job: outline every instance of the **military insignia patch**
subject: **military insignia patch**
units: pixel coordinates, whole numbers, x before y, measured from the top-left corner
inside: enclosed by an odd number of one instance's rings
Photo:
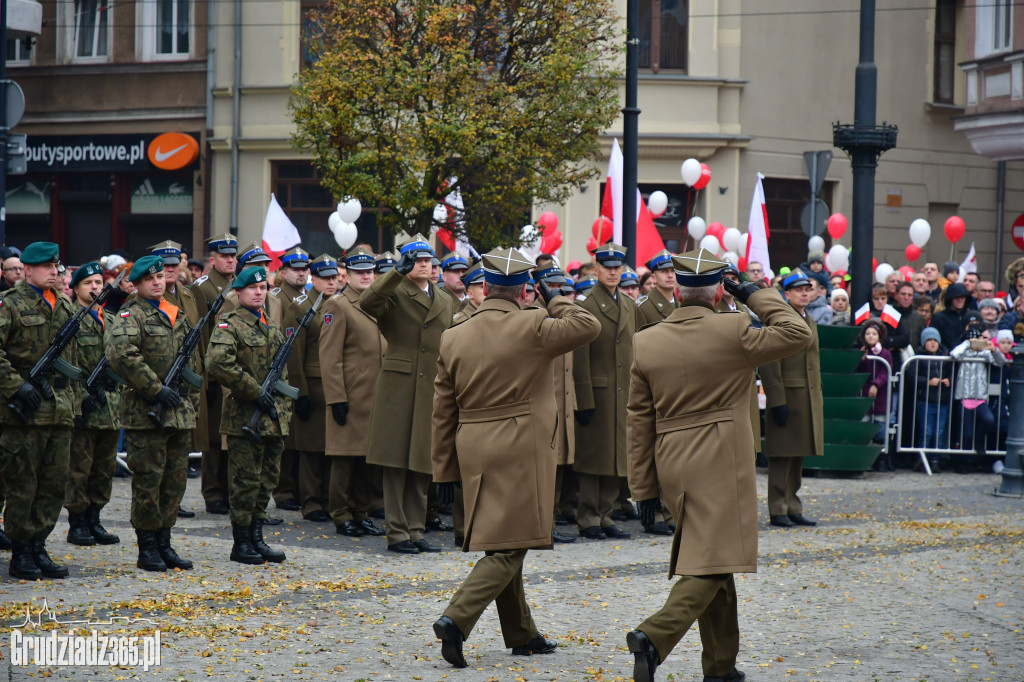
[[[287,327],[285,330],[286,338],[290,338],[294,333],[296,328],[292,327]]]
[[[126,318],[130,316],[130,310],[126,310],[121,312],[119,314],[121,318]]]
[[[225,329],[229,327],[229,324],[225,322],[223,322],[218,324],[218,328],[223,329]]]
[[[333,321],[333,314],[325,314],[324,317],[323,321],[324,325],[330,325]]]

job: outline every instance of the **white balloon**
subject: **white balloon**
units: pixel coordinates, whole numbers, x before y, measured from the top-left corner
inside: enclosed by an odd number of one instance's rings
[[[807,247],[809,252],[819,252],[824,253],[825,249],[825,240],[820,236],[816,235],[809,238]]]
[[[713,253],[718,254],[721,249],[721,245],[718,240],[718,238],[713,235],[706,235],[700,240],[699,244],[700,248],[704,249]]]
[[[745,254],[746,254],[749,242],[749,233],[742,233],[740,243],[740,247],[739,252]]]
[[[351,197],[346,197],[337,207],[337,212],[343,221],[349,223],[354,223],[360,217],[362,208],[359,200]]]
[[[825,253],[824,263],[825,267],[829,272],[834,272],[837,270],[842,269],[835,265],[835,263],[833,262],[831,253]]]
[[[337,230],[343,222],[341,218],[337,212],[333,212],[328,219],[328,226],[332,234],[336,234]]]
[[[912,243],[922,249],[929,241],[931,234],[931,227],[927,220],[919,218],[911,222],[909,229],[909,236]]]
[[[828,253],[834,268],[829,268],[830,271],[839,270],[849,270],[849,252],[847,248],[840,244],[836,244],[831,247]]]
[[[893,266],[887,263],[880,263],[875,270],[875,278],[877,283],[885,284],[888,276],[894,272]]]
[[[690,236],[696,241],[700,241],[705,236],[707,229],[707,225],[704,219],[698,216],[694,216],[687,222],[687,229]]]
[[[648,201],[648,208],[653,217],[658,217],[666,211],[668,206],[668,196],[662,191],[655,191],[650,194]]]
[[[358,237],[358,230],[356,224],[349,222],[343,222],[334,234],[337,243],[342,249],[347,250],[354,245]]]
[[[532,246],[536,242],[540,236],[534,225],[526,225],[521,229],[520,238],[521,243]]]
[[[739,261],[739,255],[735,252],[730,250],[723,254],[723,258],[730,262],[733,266],[737,266]]]
[[[681,167],[681,175],[684,182],[692,187],[699,181],[702,173],[702,168],[699,161],[694,158],[689,158],[684,161]]]
[[[740,252],[741,246],[742,234],[738,228],[731,227],[726,229],[723,235],[722,240],[727,251],[732,252]]]

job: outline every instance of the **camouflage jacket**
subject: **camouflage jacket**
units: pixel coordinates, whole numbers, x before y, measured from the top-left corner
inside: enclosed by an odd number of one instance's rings
[[[3,403],[2,423],[20,426],[21,420],[5,406],[26,380],[35,364],[48,348],[50,342],[64,323],[74,316],[75,310],[70,299],[62,293],[54,291],[55,299],[53,309],[33,287],[23,280],[0,296],[0,397]],[[75,392],[70,380],[54,371],[48,379],[54,394],[54,400],[43,399],[40,407],[29,415],[29,426],[72,426],[78,408],[75,401]],[[74,366],[77,362],[77,343],[73,340],[62,354],[62,359]]]
[[[154,406],[154,400],[190,328],[184,313],[179,310],[172,325],[167,315],[147,300],[133,296],[110,322],[105,352],[112,370],[126,380],[128,387],[124,397],[121,415],[123,428],[133,430],[154,429],[154,424],[147,415]],[[164,423],[166,428],[195,429],[199,400],[199,390],[182,381],[182,390],[188,395],[176,409],[166,411]],[[190,369],[198,372],[198,364],[194,354],[189,363]]]
[[[115,316],[101,310],[97,313],[104,319],[102,323],[90,314],[84,317],[79,332],[76,337],[78,348],[78,365],[83,371],[82,381],[78,391],[79,403],[88,395],[84,386],[89,376],[104,356],[106,328]],[[107,404],[84,417],[84,427],[105,430],[117,430],[121,429],[122,386],[109,380],[101,380],[99,384],[104,390]]]
[[[278,348],[284,343],[284,336],[276,325],[269,326],[248,309],[236,308],[220,317],[212,332],[205,364],[210,378],[230,390],[223,403],[220,432],[225,435],[244,435],[242,428],[257,409],[255,401]],[[275,403],[279,419],[273,420],[265,414],[261,415],[260,425],[261,433],[267,436],[288,436],[292,410],[291,399],[276,395]]]

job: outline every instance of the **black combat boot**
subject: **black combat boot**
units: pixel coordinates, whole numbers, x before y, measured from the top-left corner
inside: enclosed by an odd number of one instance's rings
[[[69,569],[64,565],[56,564],[49,555],[45,547],[45,539],[37,539],[32,541],[32,558],[36,565],[40,570],[44,578],[62,578],[69,576]]]
[[[165,565],[169,568],[175,568],[183,570],[191,570],[193,567],[193,561],[180,557],[177,553],[171,546],[170,540],[171,528],[164,528],[156,532],[156,543],[158,552]]]
[[[137,562],[137,567],[144,570],[158,572],[162,572],[167,570],[167,566],[159,554],[157,547],[156,531],[151,531],[136,529],[139,554]]]
[[[266,560],[253,546],[251,537],[250,526],[246,526],[232,522],[233,539],[234,541],[230,556],[230,560],[246,564],[254,565],[263,564]]]
[[[42,573],[33,560],[31,543],[12,541],[12,554],[9,569],[9,575],[15,578],[27,580],[42,580]]]
[[[92,546],[96,544],[96,540],[89,528],[87,522],[86,514],[76,513],[69,511],[68,516],[69,530],[67,536],[67,542],[80,546]]]
[[[286,556],[283,551],[274,549],[268,546],[264,541],[262,528],[263,526],[263,521],[257,519],[253,519],[250,529],[250,539],[255,550],[268,562],[280,563],[284,561]]]
[[[85,514],[88,528],[97,543],[102,545],[117,544],[121,541],[118,536],[107,531],[100,522],[100,508],[94,505],[88,508]]]

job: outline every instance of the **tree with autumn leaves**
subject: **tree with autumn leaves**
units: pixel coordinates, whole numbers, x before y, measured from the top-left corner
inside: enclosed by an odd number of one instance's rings
[[[432,227],[455,226],[480,251],[513,241],[534,203],[565,201],[573,190],[597,173],[587,162],[597,157],[599,134],[610,126],[618,112],[618,59],[622,33],[610,0],[338,0],[314,13],[313,63],[302,71],[289,104],[297,127],[293,143],[311,151],[325,187],[337,197],[351,196],[380,211],[378,220],[393,231],[429,233]],[[448,220],[434,209],[457,189],[463,204]]]

